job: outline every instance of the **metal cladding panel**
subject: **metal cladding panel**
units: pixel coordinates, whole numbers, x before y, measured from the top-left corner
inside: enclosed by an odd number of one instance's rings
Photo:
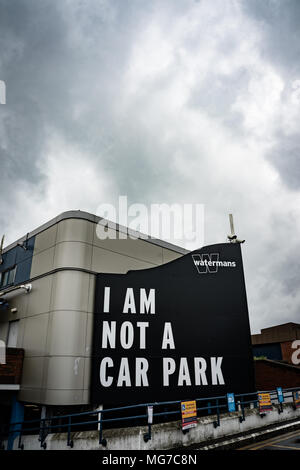
[[[91,398],[93,403],[113,404],[147,402],[206,397],[223,395],[228,392],[241,393],[255,391],[254,371],[247,303],[240,244],[219,244],[204,247],[169,263],[155,268],[129,272],[125,274],[97,274],[95,305]],[[144,303],[145,295],[148,300],[152,297],[152,308]]]
[[[16,257],[17,247],[14,248],[6,252],[2,255],[2,259],[3,261],[1,265],[0,263],[0,272],[2,272],[14,266],[16,262]]]

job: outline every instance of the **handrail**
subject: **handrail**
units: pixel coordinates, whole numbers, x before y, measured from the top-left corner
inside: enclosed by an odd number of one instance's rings
[[[153,417],[165,416],[169,416],[182,413],[180,409],[168,411],[160,411],[154,412],[156,406],[177,405],[186,400],[174,400],[176,401],[154,402],[122,406],[114,408],[92,410],[76,413],[71,413],[63,415],[58,415],[31,420],[15,422],[9,424],[7,432],[3,430],[2,434],[9,435],[16,432],[19,436],[19,448],[23,448],[23,444],[21,444],[21,439],[25,432],[38,432],[40,435],[41,447],[46,448],[45,440],[48,434],[53,432],[57,429],[67,428],[68,436],[67,445],[73,447],[73,442],[70,437],[72,428],[87,425],[97,425],[99,434],[99,443],[105,446],[107,441],[102,438],[103,424],[107,423],[146,419],[149,414],[135,414],[131,416],[119,416],[115,417],[105,416],[109,413],[134,409],[153,407]],[[206,410],[208,414],[212,414],[211,411],[216,409],[217,421],[212,422],[216,428],[220,425],[220,414],[222,409],[228,409],[227,394],[221,396],[198,398],[194,399],[196,403],[196,412]],[[238,394],[234,394],[238,409],[242,414],[239,418],[240,422],[245,421],[245,406],[251,404],[258,405],[258,393],[268,393],[277,396],[277,390],[267,390]],[[299,386],[292,388],[282,389],[284,398],[289,398],[293,391],[299,390]],[[72,422],[73,418],[88,416],[92,417],[97,414],[96,420],[87,420]],[[151,424],[148,424],[149,430],[148,434],[143,435],[146,443],[151,437]],[[68,420],[64,423],[55,424],[56,420]],[[201,406],[203,402],[207,402],[206,406]],[[27,427],[36,424],[38,426]],[[244,402],[244,397],[248,398]],[[223,404],[219,402],[223,400]]]
[[[57,419],[63,419],[67,418],[87,415],[104,414],[110,412],[135,408],[145,407],[152,406],[159,406],[177,404],[188,400],[186,399],[182,400],[171,401],[161,402],[153,402],[140,404],[130,405],[120,407],[104,409],[99,409],[82,412],[48,417],[32,420],[16,422],[12,423],[15,425],[22,424],[35,423],[39,423],[45,421],[51,421]],[[242,394],[235,394],[235,398],[240,397],[254,395],[258,395],[258,393],[277,393],[277,390],[268,390],[264,391],[251,392]],[[226,395],[221,396],[200,398],[193,399],[196,401],[204,401],[222,399],[227,399]],[[288,389],[283,389],[283,392],[295,391],[299,390],[299,387],[296,387]],[[197,408],[199,410],[207,409],[207,407]],[[210,405],[210,408],[216,408],[216,405]],[[130,418],[134,419],[140,416],[133,416]],[[163,412],[161,414],[168,414],[171,412]],[[228,405],[219,405],[219,407],[223,407]],[[250,400],[250,402],[259,401],[257,400]],[[89,421],[90,424],[94,423],[94,421]],[[79,422],[74,424],[80,424]]]

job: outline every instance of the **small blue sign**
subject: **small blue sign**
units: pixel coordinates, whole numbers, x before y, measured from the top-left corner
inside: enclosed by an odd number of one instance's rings
[[[227,393],[228,410],[229,412],[233,412],[236,411],[235,402],[235,400],[234,393]]]
[[[282,389],[281,387],[277,387],[277,394],[279,403],[283,403],[284,402],[284,398]]]

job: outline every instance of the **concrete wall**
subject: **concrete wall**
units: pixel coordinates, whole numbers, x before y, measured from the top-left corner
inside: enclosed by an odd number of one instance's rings
[[[264,427],[272,425],[277,425],[282,427],[291,420],[300,419],[300,407],[295,411],[289,403],[283,405],[283,411],[280,415],[276,406],[265,417],[261,418],[257,409],[247,410],[245,412],[246,419],[241,424],[238,412],[228,413],[221,416],[220,426],[215,428],[213,424],[216,418],[215,416],[199,418],[197,426],[191,429],[187,434],[183,434],[181,430],[181,421],[163,424],[157,424],[152,426],[152,439],[145,444],[143,437],[149,428],[145,427],[138,427],[108,430],[103,430],[103,436],[107,441],[107,448],[99,444],[99,436],[97,431],[71,433],[71,437],[74,443],[74,450],[151,450],[163,450],[172,449],[189,446],[196,444],[201,445],[208,445],[217,439],[224,438],[231,439],[229,438],[241,433],[244,434],[251,431],[251,433],[259,432]],[[71,448],[67,446],[67,434],[51,434],[46,438],[47,450],[67,450]],[[37,436],[22,436],[22,442],[25,450],[41,450],[40,443]],[[14,449],[17,449],[19,439],[15,439]],[[244,438],[241,435],[235,442]],[[268,432],[266,429],[266,439]]]
[[[168,248],[166,244],[152,243],[141,239],[111,240],[101,240],[97,237],[94,216],[74,215],[67,213],[65,217],[61,216],[59,221],[39,231],[35,231],[35,241],[30,276],[32,291],[28,294],[15,295],[9,302],[9,308],[0,314],[0,340],[7,341],[9,322],[18,320],[18,334],[16,347],[25,349],[25,355],[19,400],[50,405],[66,405],[89,404],[89,396],[93,319],[93,309],[95,285],[95,272],[126,273],[128,270],[150,268],[167,262],[183,255],[184,249]],[[16,314],[11,312],[11,308],[17,308]]]

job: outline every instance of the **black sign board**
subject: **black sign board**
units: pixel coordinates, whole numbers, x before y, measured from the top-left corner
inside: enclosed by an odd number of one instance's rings
[[[225,243],[204,247],[161,266],[143,270],[130,271],[126,274],[98,274],[96,285],[91,400],[95,404],[141,403],[218,396],[231,392],[238,393],[254,392],[254,372],[246,294],[240,243]]]

